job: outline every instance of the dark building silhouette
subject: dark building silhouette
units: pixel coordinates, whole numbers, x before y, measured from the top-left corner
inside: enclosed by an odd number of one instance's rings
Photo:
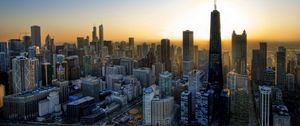
[[[286,48],[282,47],[279,47],[277,52],[276,55],[277,64],[275,65],[277,65],[276,70],[277,82],[277,86],[281,89],[283,90],[287,88],[286,84],[285,86],[286,65]]]
[[[42,63],[41,65],[42,69],[41,67],[42,73],[42,84],[43,86],[47,86],[52,84],[52,77],[53,69],[50,63]]]
[[[162,39],[161,42],[161,62],[164,63],[166,71],[171,71],[171,67],[170,54],[170,40],[168,39]]]
[[[208,82],[215,85],[218,85],[221,90],[223,87],[223,83],[222,56],[221,40],[220,23],[220,15],[219,11],[216,10],[216,7],[211,13],[211,18],[210,37],[209,56],[209,67],[208,78]]]
[[[194,47],[193,42],[194,44],[193,31],[185,30],[187,31],[183,31],[183,68],[182,66],[183,70],[183,74],[184,76],[188,76],[189,72],[191,71],[193,67],[193,63]]]
[[[40,49],[41,47],[41,31],[40,26],[34,25],[35,26],[31,26],[31,37],[32,41],[34,44],[34,45],[39,47]]]
[[[236,33],[237,32],[233,31],[232,38],[232,59],[233,69],[235,69],[236,73],[242,74],[245,75],[247,74],[247,35],[245,29],[241,35],[236,34]]]

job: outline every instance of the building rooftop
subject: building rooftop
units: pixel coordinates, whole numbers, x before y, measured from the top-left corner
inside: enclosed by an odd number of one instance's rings
[[[95,98],[88,96],[81,98],[75,101],[69,103],[66,105],[78,105],[85,102],[93,100]]]

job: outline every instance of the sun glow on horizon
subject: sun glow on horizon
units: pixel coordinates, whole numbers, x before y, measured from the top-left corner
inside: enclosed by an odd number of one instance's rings
[[[161,33],[161,36],[167,38],[177,39],[181,39],[182,37],[182,31],[186,30],[190,30],[194,31],[194,39],[197,40],[207,40],[209,39],[210,27],[210,14],[213,9],[214,8],[213,3],[208,1],[202,4],[196,5],[186,10],[182,10],[182,13],[177,13],[179,14],[175,15],[171,22],[164,27]],[[220,11],[221,21],[221,31],[222,39],[231,39],[231,36],[234,29],[239,35],[240,32],[241,34],[244,29],[249,30],[247,29],[252,29],[251,27],[255,26],[255,21],[250,23],[250,19],[248,19],[245,13],[240,11],[241,10],[242,10],[238,5],[232,2],[228,1],[220,1],[217,5],[217,10]]]

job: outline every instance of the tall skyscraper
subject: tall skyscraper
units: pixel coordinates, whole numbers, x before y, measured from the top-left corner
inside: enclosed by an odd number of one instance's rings
[[[190,92],[187,90],[181,93],[180,106],[180,121],[182,125],[189,125],[192,119],[192,97],[191,92]]]
[[[35,26],[31,26],[31,38],[34,45],[39,47],[40,49],[41,47],[41,31],[40,26],[34,25]]]
[[[259,66],[258,64],[259,69],[259,73],[257,73],[258,75],[259,76],[264,73],[264,71],[267,67],[267,44],[266,42],[262,42],[258,45],[260,45],[260,50],[259,59],[260,57],[259,62]],[[262,75],[261,81],[262,80],[264,80]]]
[[[194,44],[193,31],[185,30],[187,31],[183,31],[183,74],[184,76],[188,76],[189,72],[193,69],[193,58],[194,52],[193,54],[194,47],[193,42]]]
[[[19,56],[12,60],[12,68],[13,86],[13,93],[18,93],[22,91],[32,90],[36,88],[37,87],[38,73],[38,60],[36,59],[29,59],[23,56]]]
[[[260,95],[259,100],[259,104],[260,114],[259,112],[260,118],[260,126],[270,126],[270,122],[271,106],[272,105],[271,102],[271,96],[272,88],[269,86],[261,86],[259,87]]]
[[[245,29],[241,35],[239,35],[235,33],[237,32],[233,31],[232,38],[232,61],[233,67],[238,74],[247,74],[247,35]]]
[[[97,34],[97,30],[96,26],[93,27],[92,36],[92,42],[97,42],[98,40]]]
[[[104,28],[102,24],[100,25],[99,26],[99,36],[98,49],[100,53],[101,56],[103,56],[102,53],[104,52],[102,52],[104,45]]]
[[[143,100],[143,111],[144,125],[151,125],[151,119],[152,121],[151,116],[152,118],[151,114],[152,110],[150,109],[152,109],[151,104],[153,97],[154,99],[156,88],[156,86],[152,85],[154,86],[152,86],[145,88],[144,87]]]
[[[167,71],[171,72],[171,67],[170,52],[170,40],[168,39],[162,39],[161,42],[161,62],[165,64],[164,65],[166,70]]]
[[[277,64],[276,70],[277,86],[282,90],[284,90],[288,87],[285,85],[286,65],[286,48],[282,47],[279,47],[277,53],[276,52],[277,56],[276,54]]]
[[[31,37],[29,36],[23,36],[23,42],[25,50],[26,51],[28,51],[28,49],[31,45],[32,47],[32,44]]]
[[[43,63],[41,64],[42,70],[41,68],[42,76],[42,84],[43,86],[47,86],[52,84],[52,73],[53,73],[52,71],[53,69],[50,63],[46,62],[48,63]]]
[[[160,75],[159,83],[160,95],[164,97],[167,96],[171,96],[172,80],[172,74],[166,71],[164,73],[163,71]]]
[[[7,50],[8,46],[7,48],[7,42],[0,42],[0,52],[6,52],[7,54]]]
[[[208,82],[215,85],[218,85],[221,90],[223,87],[223,79],[222,60],[222,55],[221,38],[221,34],[220,29],[221,31],[220,18],[220,14],[218,10],[216,9],[216,5],[215,8],[211,13],[211,17],[210,36],[209,57],[209,67],[208,78]]]

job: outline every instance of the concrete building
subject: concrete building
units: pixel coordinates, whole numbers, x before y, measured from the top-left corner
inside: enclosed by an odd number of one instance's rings
[[[172,124],[174,117],[175,112],[174,109],[174,97],[169,97],[171,96],[163,98],[155,97],[153,98],[151,104],[151,125],[166,126],[172,126]]]
[[[286,80],[285,81],[286,73],[286,48],[282,47],[279,47],[277,52],[276,53],[277,64],[276,71],[276,84],[280,89],[285,90],[287,89],[287,85],[285,84]]]
[[[171,96],[172,82],[172,73],[168,72],[169,71],[164,71],[166,72],[162,72],[160,75],[159,84],[160,95],[164,97],[167,96]]]
[[[195,108],[196,104],[195,105],[196,99],[196,92],[198,92],[203,85],[204,81],[206,80],[206,76],[204,72],[202,71],[196,70],[192,70],[194,71],[189,72],[188,79],[188,91],[191,92],[192,98],[192,110],[193,116],[195,112]]]
[[[52,71],[53,69],[50,63],[43,63],[41,64],[42,70],[41,68],[42,76],[42,84],[43,86],[47,86],[52,84],[52,77],[53,73]]]
[[[152,105],[151,103],[155,95],[156,86],[154,85],[151,86],[146,88],[144,88],[143,95],[143,111],[144,125],[151,125],[152,119],[152,109],[151,105]]]
[[[159,79],[160,73],[163,73],[161,72],[165,71],[164,65],[162,63],[158,62],[152,65],[152,69],[153,75],[155,75],[156,80]]]
[[[89,115],[91,110],[93,109],[95,105],[95,101],[93,97],[87,96],[82,98],[81,98],[75,101],[71,102],[67,104],[66,116],[64,120],[64,122],[70,123],[79,122],[81,117]]]
[[[20,93],[4,96],[4,116],[6,119],[13,120],[30,120],[35,119],[38,115],[39,117],[39,107],[38,102],[48,97],[51,92],[55,92],[58,91],[58,88],[54,87],[42,87],[32,91],[28,91]]]
[[[192,96],[191,92],[190,92],[187,90],[181,93],[180,108],[181,108],[180,111],[180,124],[185,125],[189,125],[191,123],[192,117]]]
[[[213,98],[214,92],[213,90],[209,90],[203,89],[196,93],[196,103],[197,105],[195,109],[195,118],[197,122],[197,126],[198,125],[206,126],[211,124],[213,117],[213,106],[214,106],[213,102]]]
[[[274,104],[276,105],[272,105],[273,122],[273,126],[291,126],[291,117],[288,111],[288,109],[285,105],[281,104]]]
[[[87,78],[83,78],[82,81],[81,86],[83,95],[86,96],[90,96],[95,98],[95,101],[98,101],[99,99],[99,95],[100,91],[102,91],[103,90],[101,86],[101,82],[103,83],[99,78],[93,77],[85,77]]]
[[[238,88],[241,88],[246,90],[247,92],[248,88],[248,76],[246,75],[239,74],[233,71],[232,71],[228,73],[227,76],[227,84],[225,88],[226,88],[230,89],[231,95],[235,95],[236,91],[237,93]]]
[[[85,55],[87,56],[83,56],[83,72],[85,76],[87,76],[92,75],[92,71],[93,61],[93,57],[89,55]]]
[[[194,43],[193,32],[188,30],[184,31],[183,32],[183,71],[182,69],[183,73],[183,76],[188,76],[189,72],[193,69],[193,57]]]
[[[41,50],[41,30],[40,26],[34,25],[35,26],[31,26],[31,38],[34,45],[39,47]]]
[[[162,39],[161,42],[161,62],[163,63],[166,70],[167,71],[171,71],[171,66],[170,51],[170,40],[168,39]]]
[[[233,31],[232,36],[232,60],[233,68],[237,73],[245,75],[247,74],[247,34],[245,30],[244,30],[242,34],[238,35],[235,31]]]
[[[132,75],[133,73],[133,60],[130,58],[121,58],[120,61],[120,66],[124,66],[125,68],[125,75]]]
[[[46,99],[42,100],[38,102],[39,116],[44,116],[48,114],[55,113],[53,112],[58,113],[61,111],[61,105],[59,103],[59,92],[57,91],[53,91],[55,92],[50,92]]]
[[[69,87],[69,81],[55,81],[54,80],[53,85],[59,88],[59,99],[61,104],[64,103],[66,103],[68,99],[70,90]]]
[[[22,91],[32,90],[36,88],[38,85],[39,76],[38,71],[39,71],[38,67],[39,63],[37,59],[29,59],[23,56],[18,56],[12,60],[12,68],[13,86],[13,91],[14,93],[18,93]]]
[[[269,86],[259,86],[260,95],[259,96],[259,109],[260,121],[259,119],[260,126],[268,126],[272,125],[270,124],[271,116],[270,117],[271,111],[271,104],[272,106],[271,100],[271,96],[272,88]]]
[[[290,91],[294,91],[295,89],[295,75],[290,73],[289,73],[287,74],[286,75],[286,80],[287,90]]]
[[[143,67],[144,68],[139,68],[133,69],[133,76],[137,78],[140,82],[143,88],[144,87],[148,87],[154,83],[152,72],[153,71],[149,68]]]
[[[264,72],[264,74],[263,79],[264,77],[263,83],[266,84],[270,85],[271,86],[275,86],[276,76],[275,71],[271,68],[266,68]]]

